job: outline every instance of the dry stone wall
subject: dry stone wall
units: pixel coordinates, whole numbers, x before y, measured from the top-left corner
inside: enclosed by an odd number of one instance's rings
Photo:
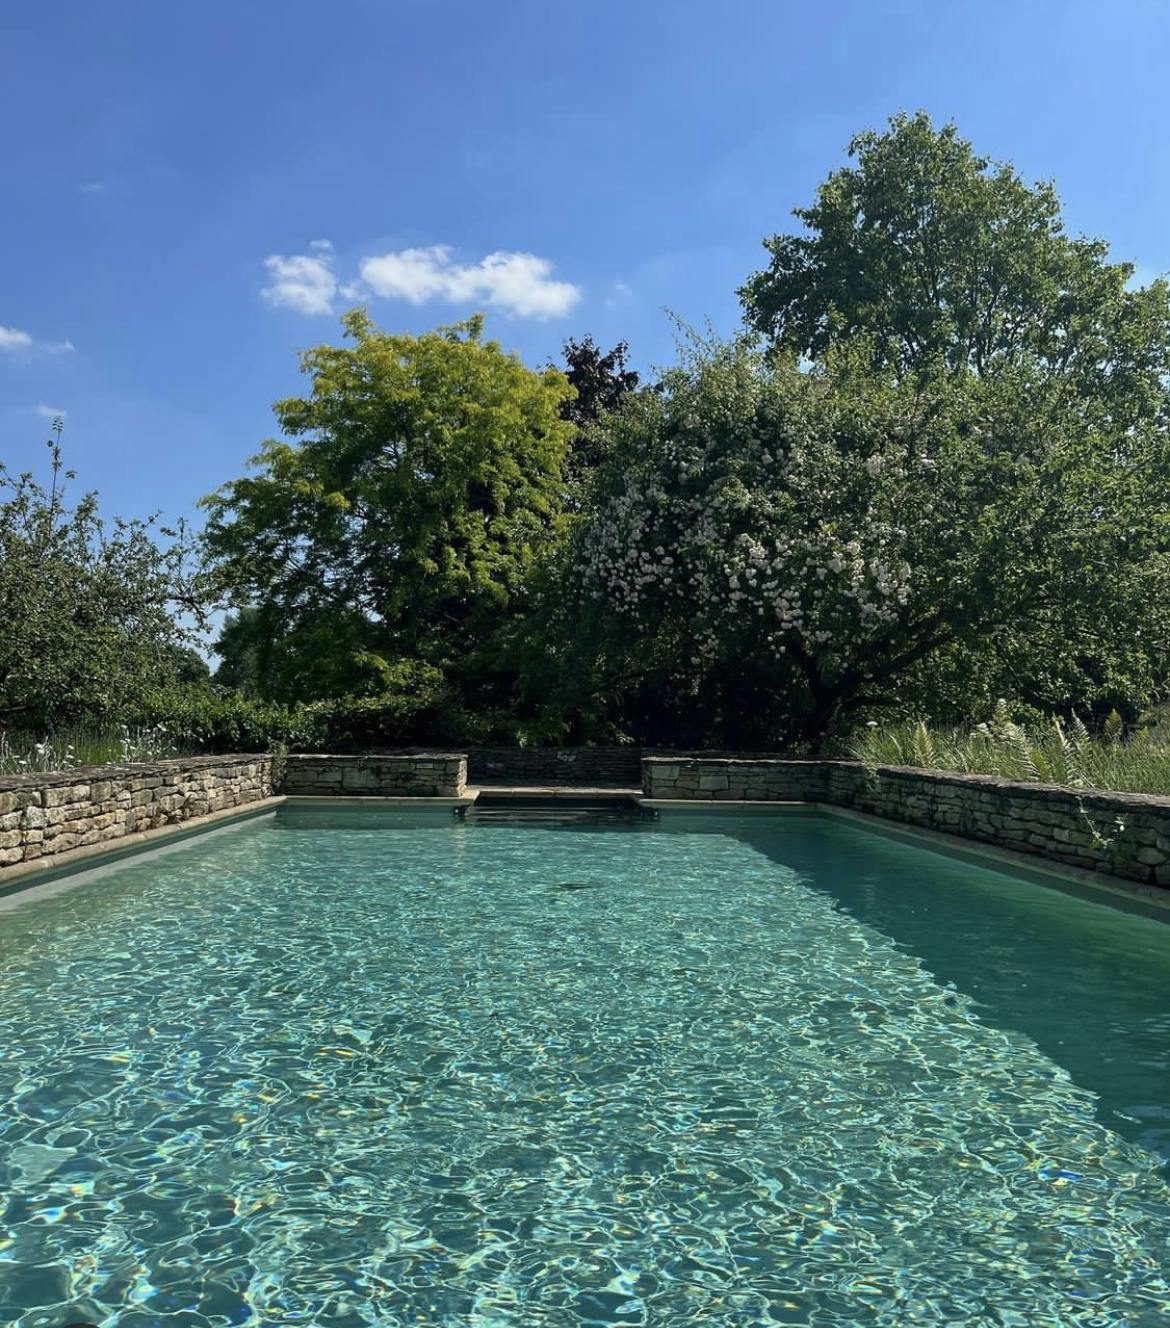
[[[593,747],[521,748],[489,748],[471,749],[468,754],[468,778],[473,785],[609,787],[635,789],[641,786],[641,750],[633,746],[599,746]]]
[[[467,784],[467,756],[461,753],[410,753],[363,756],[324,755],[291,755],[285,758],[278,791],[289,795],[354,796],[463,797]]]
[[[749,801],[804,801],[848,808],[895,821],[1038,856],[1069,866],[1108,873],[1155,886],[1170,887],[1170,798],[1126,793],[1088,792],[1041,784],[889,766],[869,770],[856,762],[753,758],[679,757],[650,757],[643,759],[644,793],[654,799]]]
[[[34,774],[0,778],[0,869],[172,825],[269,797],[272,793],[273,758],[264,754],[182,759],[141,765],[82,768],[54,774]]]
[[[828,764],[820,761],[771,758],[678,755],[649,756],[643,759],[643,791],[645,796],[657,799],[692,799],[730,801],[824,801]]]
[[[1170,798],[1127,793],[1083,792],[1062,787],[983,776],[936,773],[898,767],[879,767],[873,774],[849,762],[829,767],[826,802],[890,819],[1038,856],[1070,866],[1109,873],[1153,885],[1170,887]]]
[[[116,841],[131,835],[163,829],[268,798],[275,793],[377,796],[460,797],[466,790],[466,757],[461,753],[419,753],[376,757],[238,755],[199,757],[136,765],[81,768],[63,772],[0,778],[0,881],[6,868]]]
[[[651,799],[772,802],[793,801],[850,808],[896,822],[942,832],[1170,889],[1170,797],[1088,791],[899,767],[867,769],[855,762],[761,757],[660,754],[641,759],[643,791]],[[231,755],[0,778],[0,880],[6,868],[172,826],[265,799],[273,794],[460,798],[466,795],[469,759],[465,753],[423,752],[364,756],[304,755]],[[560,761],[576,776],[564,782],[603,785],[604,766]],[[528,766],[534,783],[548,778],[535,764]],[[504,776],[521,783],[518,766]]]

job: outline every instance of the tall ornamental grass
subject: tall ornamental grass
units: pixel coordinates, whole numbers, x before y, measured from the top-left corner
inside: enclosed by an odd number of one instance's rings
[[[43,735],[0,732],[0,776],[64,771],[71,768],[158,761],[185,754],[162,725],[131,728],[124,725],[114,729],[65,728]]]
[[[1022,726],[1011,719],[1006,702],[1000,700],[991,719],[968,730],[931,727],[924,722],[886,726],[870,725],[849,744],[850,755],[871,767],[888,764],[967,773],[994,775],[1014,780],[1050,783],[1074,788],[1170,794],[1170,733],[1163,729],[1142,729],[1126,736],[1121,718],[1113,713],[1098,736],[1090,733],[1080,719],[1052,719],[1046,724]]]

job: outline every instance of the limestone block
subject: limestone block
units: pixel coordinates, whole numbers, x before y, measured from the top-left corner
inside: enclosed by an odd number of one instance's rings
[[[59,807],[72,803],[88,801],[91,787],[87,784],[54,786],[44,790],[44,806],[52,808]]]

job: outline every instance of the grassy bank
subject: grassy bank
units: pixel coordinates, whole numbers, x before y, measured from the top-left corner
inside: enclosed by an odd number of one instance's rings
[[[1054,719],[1045,724],[1023,725],[1012,722],[1002,702],[992,720],[969,729],[934,728],[924,723],[868,727],[849,744],[848,754],[870,765],[893,764],[966,773],[995,775],[1015,780],[1044,782],[1079,788],[1170,794],[1170,733],[1163,729],[1142,729],[1127,735],[1115,716],[1100,734],[1091,734],[1080,721]]]
[[[63,728],[45,735],[0,732],[0,776],[59,771],[80,767],[155,761],[187,754],[171,737],[164,726],[131,728],[123,726],[114,729]]]

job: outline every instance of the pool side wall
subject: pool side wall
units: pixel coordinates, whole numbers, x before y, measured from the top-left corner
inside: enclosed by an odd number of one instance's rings
[[[273,796],[273,757],[263,753],[189,758],[147,764],[78,768],[63,772],[0,778],[0,879],[5,868],[45,859],[166,827],[204,818]]]
[[[643,793],[649,799],[715,801],[802,801],[852,809],[890,820],[1041,857],[1050,861],[1170,888],[1170,798],[1140,794],[1084,792],[1056,786],[889,766],[870,770],[858,763],[843,761],[679,757],[646,757],[643,761]]]
[[[418,752],[406,754],[367,756],[239,754],[190,758],[122,766],[106,766],[0,778],[0,880],[25,864],[50,865],[52,858],[93,848],[187,823],[214,819],[226,811],[269,799],[275,794],[352,797],[462,798],[467,787],[467,757],[464,753]]]

